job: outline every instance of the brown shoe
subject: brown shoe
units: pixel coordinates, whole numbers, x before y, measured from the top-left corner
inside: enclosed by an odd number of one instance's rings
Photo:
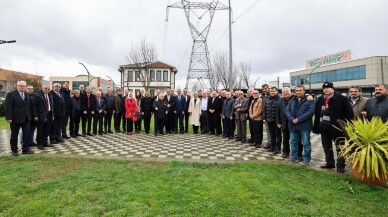
[[[272,144],[268,143],[267,144],[262,147],[266,149],[273,147],[272,146]]]

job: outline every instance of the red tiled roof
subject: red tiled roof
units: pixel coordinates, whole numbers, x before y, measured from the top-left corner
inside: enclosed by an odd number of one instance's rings
[[[20,72],[9,70],[4,69],[0,69],[0,81],[4,81],[8,80],[10,76],[15,75],[19,77],[32,78],[42,79],[44,77],[42,76],[36,75]]]

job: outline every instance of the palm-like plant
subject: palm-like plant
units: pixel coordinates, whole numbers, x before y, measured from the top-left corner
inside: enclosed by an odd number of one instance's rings
[[[362,174],[362,178],[366,177],[374,179],[376,178],[386,180],[388,176],[388,122],[383,122],[379,117],[373,117],[370,121],[366,119],[359,119],[349,122],[340,124],[341,128],[344,133],[346,138],[343,146],[341,146],[341,155],[348,159],[353,169],[358,168],[358,172]]]

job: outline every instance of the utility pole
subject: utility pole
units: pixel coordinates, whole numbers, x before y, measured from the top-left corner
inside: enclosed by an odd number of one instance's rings
[[[232,52],[232,13],[231,4],[231,0],[229,0],[229,76],[228,74],[229,91],[232,91],[233,87],[232,88],[233,83],[232,78],[233,69]]]

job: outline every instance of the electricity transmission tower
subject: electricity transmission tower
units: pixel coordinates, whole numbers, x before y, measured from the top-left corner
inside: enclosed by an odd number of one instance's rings
[[[207,43],[207,39],[214,15],[216,10],[228,10],[229,8],[221,3],[217,0],[213,0],[210,2],[191,2],[187,0],[181,0],[181,1],[168,6],[167,7],[167,15],[166,22],[168,19],[168,9],[173,8],[184,9],[186,17],[193,41],[192,49],[188,73],[186,83],[186,88],[190,88],[194,91],[201,89],[207,89],[211,72],[211,67]]]

